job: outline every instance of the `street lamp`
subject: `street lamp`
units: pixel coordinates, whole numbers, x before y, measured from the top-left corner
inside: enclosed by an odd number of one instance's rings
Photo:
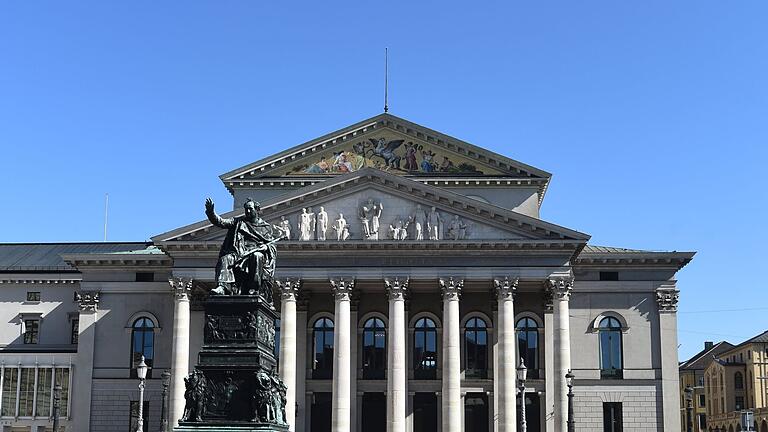
[[[62,388],[60,384],[56,384],[54,387],[53,404],[53,432],[59,432],[59,417],[61,396],[61,392]]]
[[[140,381],[139,386],[139,396],[138,415],[137,428],[136,432],[143,432],[143,402],[145,383],[147,373],[149,368],[145,362],[145,357],[142,355],[139,363],[136,368],[137,375]]]
[[[517,369],[517,378],[519,386],[521,398],[521,418],[520,422],[521,432],[526,432],[527,430],[526,414],[525,397],[525,383],[527,375],[527,367],[525,366],[523,358],[521,358],[520,363]]]
[[[687,432],[693,432],[692,415],[693,388],[690,386],[686,386],[684,390],[685,395],[686,407],[686,426]]]
[[[572,393],[574,375],[573,375],[571,370],[569,369],[565,376],[568,389],[568,395],[567,393],[568,401],[568,406],[567,429],[568,432],[575,432],[575,426],[573,408],[573,391]]]
[[[170,372],[166,370],[161,374],[162,382],[162,394],[161,417],[161,432],[168,432],[167,405],[167,395],[171,376]]]

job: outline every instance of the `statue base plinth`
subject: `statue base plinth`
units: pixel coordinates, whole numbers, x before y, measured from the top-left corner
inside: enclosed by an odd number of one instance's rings
[[[285,432],[289,429],[287,425],[278,425],[266,423],[232,423],[220,424],[209,422],[192,423],[188,422],[180,422],[179,426],[173,429],[174,432]]]

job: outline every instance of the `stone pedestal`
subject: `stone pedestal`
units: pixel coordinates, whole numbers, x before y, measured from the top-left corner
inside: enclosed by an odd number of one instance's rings
[[[205,301],[204,344],[198,358],[198,364],[187,379],[185,413],[176,431],[288,431],[285,419],[285,388],[276,373],[276,361],[274,356],[276,311],[261,296],[214,296]]]

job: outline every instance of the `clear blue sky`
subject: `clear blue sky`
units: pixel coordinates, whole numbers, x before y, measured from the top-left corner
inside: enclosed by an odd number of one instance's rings
[[[765,267],[768,116],[768,1],[612,1],[492,2],[481,8],[466,2],[339,2],[175,1],[5,1],[0,4],[0,148],[2,200],[0,242],[89,241],[102,239],[104,193],[110,193],[110,240],[140,240],[202,218],[204,197],[210,195],[221,204],[232,202],[217,175],[280,150],[382,112],[382,49],[390,47],[392,113],[554,173],[542,214],[545,219],[593,235],[593,244],[665,250],[696,250],[699,255],[679,275],[682,296],[679,319],[681,359],[697,352],[705,339],[739,342],[768,328]]]

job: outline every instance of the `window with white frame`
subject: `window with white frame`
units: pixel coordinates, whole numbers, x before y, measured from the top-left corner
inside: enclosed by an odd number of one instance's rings
[[[59,413],[59,417],[68,417],[70,368],[28,367],[21,366],[9,367],[5,366],[0,373],[3,384],[0,390],[0,417],[42,417],[47,418],[53,415],[52,409],[54,387],[58,384],[62,386]]]

